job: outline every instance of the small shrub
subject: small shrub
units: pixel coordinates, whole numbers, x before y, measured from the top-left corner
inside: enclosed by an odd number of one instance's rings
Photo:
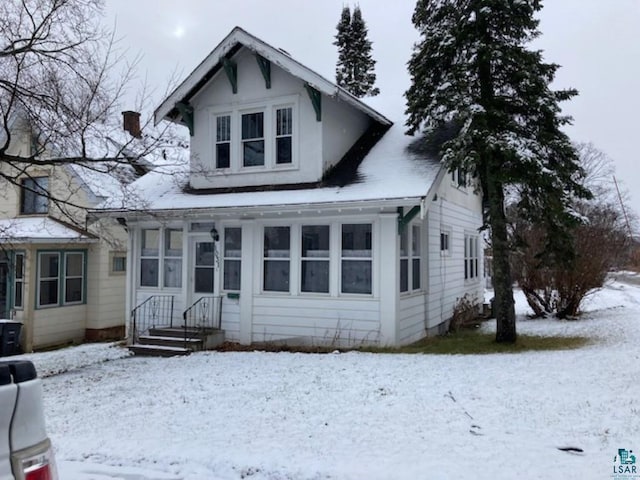
[[[454,307],[452,316],[449,325],[449,333],[456,333],[461,329],[475,324],[478,319],[479,305],[477,300],[475,297],[471,297],[469,294],[465,294],[462,298],[458,299]]]

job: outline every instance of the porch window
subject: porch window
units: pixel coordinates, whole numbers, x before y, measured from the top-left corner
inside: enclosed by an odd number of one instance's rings
[[[412,286],[413,290],[417,290],[421,288],[421,227],[418,225],[413,225],[411,229],[412,233],[412,241],[411,239],[412,247]]]
[[[290,227],[264,227],[264,270],[263,287],[264,291],[285,292],[289,292],[290,256]]]
[[[224,229],[224,239],[223,290],[239,291],[241,283],[241,255],[242,233],[242,229],[238,227],[230,227]]]
[[[292,163],[292,149],[293,127],[293,111],[292,107],[288,107],[284,108],[278,108],[276,111],[276,164],[288,164]]]
[[[48,195],[49,181],[48,177],[35,177],[31,178],[26,178],[21,181],[21,201],[20,214],[47,214],[49,207],[49,199]]]
[[[40,253],[38,261],[38,281],[39,291],[38,306],[50,306],[57,305],[59,300],[59,281],[60,253]]]
[[[19,309],[24,307],[23,303],[24,287],[24,265],[25,253],[14,253],[14,292],[13,307]]]
[[[141,233],[141,251],[140,274],[140,287],[158,287],[159,273],[159,229],[143,229]]]
[[[243,164],[244,167],[261,166],[265,164],[264,117],[264,112],[255,112],[241,115]]]
[[[420,253],[420,232],[421,230],[419,225],[414,225],[403,230],[400,239],[400,292],[406,292],[420,289],[421,279],[421,275],[420,266],[421,262]]]
[[[478,237],[473,235],[465,235],[464,250],[464,266],[465,280],[476,279],[479,275],[479,271],[478,266],[479,262],[478,245]]]
[[[231,115],[221,115],[216,117],[216,148],[215,152],[216,158],[216,168],[222,169],[223,168],[230,168],[231,125]]]
[[[368,294],[372,293],[372,224],[342,224],[341,276],[341,293]]]
[[[182,284],[182,229],[165,229],[164,234],[164,272],[163,279],[164,287],[173,288],[180,288]]]
[[[83,302],[83,286],[84,280],[83,276],[84,264],[84,253],[80,252],[76,252],[72,253],[65,253],[64,287],[64,304],[79,303]]]
[[[302,274],[301,279],[301,292],[325,293],[329,293],[329,249],[330,227],[326,225],[319,226],[302,226],[302,241],[301,270]]]
[[[449,232],[443,231],[441,231],[440,236],[440,251],[441,255],[446,256],[448,256],[450,251],[450,236]]]

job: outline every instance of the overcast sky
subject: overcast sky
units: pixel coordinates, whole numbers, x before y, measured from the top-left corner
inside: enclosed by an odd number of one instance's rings
[[[615,161],[618,179],[631,193],[631,208],[640,214],[640,158],[635,144],[640,134],[640,0],[547,0],[541,16],[542,36],[535,46],[544,50],[546,60],[562,65],[557,75],[556,88],[576,87],[581,95],[563,106],[564,111],[574,117],[574,126],[567,131],[574,140],[591,142]],[[296,59],[333,81],[337,51],[332,43],[344,0],[236,0],[228,2],[209,0],[107,0],[108,20],[115,23],[118,36],[131,55],[140,53],[139,75],[155,88],[156,104],[160,100],[173,73],[183,80],[235,26],[239,26],[270,44],[288,51]],[[418,35],[411,22],[415,0],[358,0],[368,28],[376,64],[377,82],[382,94],[371,105],[395,121],[403,121],[404,99],[402,95],[409,83],[406,64]]]

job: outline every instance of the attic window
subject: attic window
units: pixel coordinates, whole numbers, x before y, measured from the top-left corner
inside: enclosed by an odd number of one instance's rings
[[[221,115],[216,117],[216,168],[230,168],[230,155],[231,133],[231,115]]]
[[[293,118],[293,110],[290,106],[285,108],[280,108],[276,110],[276,164],[288,164],[292,163],[292,150]]]
[[[256,112],[242,115],[242,144],[243,166],[247,167],[254,166],[263,166],[265,162],[264,119],[264,112]]]
[[[21,185],[22,187],[20,213],[23,214],[47,214],[49,207],[48,188],[49,186],[48,177],[35,177],[31,178],[22,179]]]

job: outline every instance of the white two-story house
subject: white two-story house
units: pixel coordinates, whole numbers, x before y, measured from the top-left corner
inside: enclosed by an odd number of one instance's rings
[[[120,218],[128,228],[127,306],[131,338],[138,339],[153,325],[207,325],[221,328],[227,341],[245,344],[275,341],[316,345],[404,345],[443,329],[457,301],[465,295],[482,298],[480,244],[481,198],[470,186],[442,168],[436,146],[423,139],[405,136],[401,118],[397,124],[278,49],[236,27],[155,111],[156,122],[175,122],[190,131],[190,163],[187,171],[177,169],[149,174],[133,184],[146,208],[116,208],[103,211],[100,215]]]

